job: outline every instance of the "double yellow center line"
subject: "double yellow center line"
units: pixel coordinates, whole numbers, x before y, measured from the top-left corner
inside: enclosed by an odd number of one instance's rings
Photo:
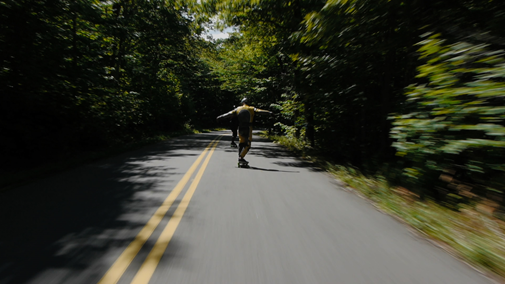
[[[153,248],[145,260],[131,283],[138,284],[148,283],[152,276],[176,229],[181,220],[190,201],[197,187],[215,149],[221,137],[221,136],[211,141],[162,204],[135,238],[123,252],[107,272],[97,284],[113,284],[117,283],[140,250],[158,226],[169,209],[184,188],[204,157],[209,152],[205,160],[176,210],[156,242]]]

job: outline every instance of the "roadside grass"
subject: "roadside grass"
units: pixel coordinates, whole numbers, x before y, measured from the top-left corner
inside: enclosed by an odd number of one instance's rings
[[[155,135],[130,143],[119,145],[102,150],[82,153],[78,153],[55,162],[47,163],[41,163],[40,165],[30,168],[18,169],[8,172],[0,173],[0,192],[14,188],[33,181],[40,178],[85,164],[90,163],[105,158],[117,155],[125,152],[134,150],[144,146],[164,141],[176,137],[190,134],[207,133],[218,130],[222,130],[221,128],[217,129],[197,129],[186,127],[183,130],[167,133]]]
[[[307,144],[295,141],[284,136],[272,136],[263,132],[263,136],[275,141],[305,158],[311,160],[341,181],[346,186],[369,200],[380,210],[388,214],[395,216],[452,254],[478,269],[504,282],[505,272],[505,222],[475,210],[475,204],[461,205],[459,211],[453,210],[431,200],[421,201],[416,194],[402,187],[391,186],[384,176],[367,177],[358,170],[351,167],[332,164],[326,161],[321,157],[308,156],[304,148]]]

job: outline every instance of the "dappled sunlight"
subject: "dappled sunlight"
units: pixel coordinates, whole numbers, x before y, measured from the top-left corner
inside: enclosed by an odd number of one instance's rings
[[[165,143],[161,143],[82,167],[73,171],[49,178],[41,183],[31,185],[12,191],[3,192],[0,201],[0,214],[13,217],[2,221],[3,225],[11,229],[12,234],[5,234],[0,245],[2,252],[0,259],[6,268],[0,270],[0,279],[8,279],[13,283],[23,283],[35,278],[47,283],[54,280],[44,278],[46,274],[69,278],[78,277],[91,277],[89,281],[80,278],[80,283],[97,282],[97,275],[79,276],[79,271],[97,271],[100,278],[105,272],[104,267],[96,261],[97,257],[109,253],[113,254],[119,248],[125,247],[145,225],[145,220],[150,218],[184,173],[186,169],[169,166],[189,158],[189,162],[204,149],[215,136],[211,134],[176,139]],[[167,209],[168,213],[161,214],[158,218],[172,214],[179,202],[175,201],[173,207]],[[23,207],[16,206],[15,200],[22,200]],[[33,235],[37,231],[45,233],[42,235]]]
[[[155,280],[181,283],[170,268],[177,265],[214,274],[224,273],[222,267],[205,270],[229,260],[232,268],[243,254],[245,266],[227,270],[227,274],[244,273],[237,278],[249,283],[335,283],[335,279],[316,278],[325,265],[334,265],[327,271],[346,274],[346,264],[370,261],[370,265],[349,281],[339,278],[342,283],[389,281],[389,271],[382,269],[380,246],[371,259],[362,260],[368,252],[339,254],[349,243],[372,249],[376,243],[360,242],[345,227],[357,228],[357,222],[343,223],[344,218],[375,219],[360,205],[338,202],[359,196],[417,230],[422,235],[490,275],[505,278],[505,0],[426,1],[312,0],[206,0],[188,1],[2,0],[0,46],[0,129],[0,215],[5,233],[0,242],[0,283],[97,283],[116,259],[121,259],[103,284],[116,283],[130,264],[140,271],[143,263],[157,263],[166,249],[170,265]],[[227,256],[219,249],[219,257],[196,268],[185,262],[181,247],[192,247],[180,239],[167,246],[207,166],[209,174],[204,193],[206,205],[220,204],[228,215],[219,217],[219,209],[204,212],[211,225],[223,219],[238,237],[244,230],[254,253],[242,253],[242,242]],[[317,250],[324,240],[331,240],[311,259],[304,257],[312,251],[278,260],[256,255],[269,240],[280,237],[272,231],[297,227],[279,243]],[[437,276],[418,265],[404,279],[414,282]],[[147,265],[149,273],[126,273],[123,282],[149,282],[154,266]],[[205,244],[205,248],[225,248],[234,244],[224,237]],[[311,225],[324,231],[317,239],[299,239]],[[283,255],[293,251],[275,244],[270,251]],[[367,237],[383,235],[387,228],[377,226]],[[277,217],[278,210],[294,208],[295,203],[298,211]],[[147,251],[157,246],[150,236],[163,237],[150,258]],[[457,268],[454,277],[474,280]],[[325,182],[329,176],[339,179],[330,184],[345,190],[336,190]],[[239,146],[230,136],[239,129]],[[233,219],[254,212],[248,221]],[[242,185],[265,184],[250,191]],[[208,278],[189,278],[194,283],[204,283]],[[319,257],[334,249],[334,253],[323,261]],[[235,278],[217,277],[221,284]],[[313,270],[292,269],[286,263]],[[195,243],[208,241],[203,233]],[[145,246],[138,258],[133,264],[133,256]],[[233,207],[237,201],[244,201],[239,209]],[[369,272],[382,276],[367,279]],[[251,227],[268,230],[247,231]],[[278,278],[268,278],[271,270]],[[251,212],[242,211],[252,204]]]

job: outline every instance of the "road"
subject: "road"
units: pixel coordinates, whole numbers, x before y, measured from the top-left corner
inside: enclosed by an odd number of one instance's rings
[[[331,176],[294,157],[281,147],[257,136],[247,157],[252,167],[248,169],[236,168],[237,150],[229,147],[230,133],[224,131],[180,137],[60,173],[18,188],[0,193],[0,283],[103,283],[210,283],[388,283],[472,283],[492,283],[487,278],[428,242],[412,234],[408,228],[391,217],[381,213],[366,201],[340,187]]]

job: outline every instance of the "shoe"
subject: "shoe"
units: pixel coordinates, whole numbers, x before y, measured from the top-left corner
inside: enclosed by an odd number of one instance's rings
[[[240,158],[239,157],[238,162],[244,164],[248,164],[248,161],[244,160],[246,159]]]
[[[229,145],[232,147],[237,147],[237,144],[233,142]]]

